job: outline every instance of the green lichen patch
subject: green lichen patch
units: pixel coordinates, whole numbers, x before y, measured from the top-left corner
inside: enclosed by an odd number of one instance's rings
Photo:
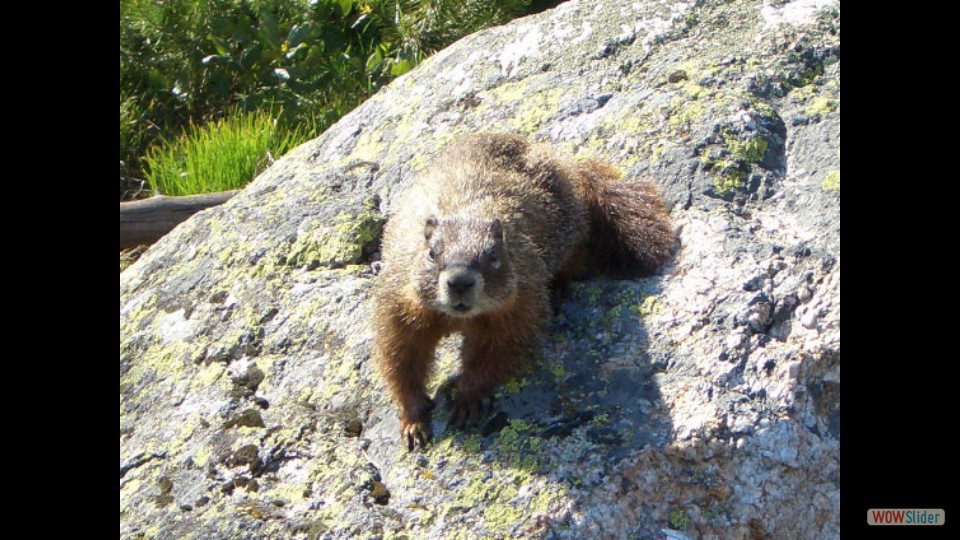
[[[560,98],[567,94],[564,90],[553,89],[526,96],[520,104],[519,108],[512,121],[514,127],[517,131],[528,135],[537,132],[551,115],[555,114],[560,108]]]
[[[567,373],[565,366],[562,362],[558,362],[550,365],[550,371],[553,376],[558,379],[561,379],[565,377]]]
[[[667,118],[667,126],[672,133],[681,135],[685,134],[696,124],[720,107],[726,107],[732,98],[727,92],[716,89],[709,81],[713,80],[720,70],[717,66],[706,62],[689,60],[680,64],[678,71],[684,73],[687,77],[679,80],[677,84],[673,85],[676,90],[674,96],[666,107],[660,107],[659,116]]]
[[[475,434],[463,438],[461,445],[455,441],[456,437],[448,437],[438,441],[429,447],[428,456],[431,462],[457,462],[467,476],[455,487],[455,496],[446,504],[430,515],[459,521],[458,515],[464,514],[469,523],[472,517],[480,518],[479,528],[462,531],[466,538],[487,537],[499,537],[513,532],[524,523],[528,523],[538,515],[556,509],[563,501],[566,488],[548,482],[538,474],[540,468],[539,457],[543,453],[545,441],[540,439],[538,429],[532,422],[521,419],[512,419],[502,428],[484,452],[483,436]],[[483,460],[492,458],[500,466],[488,467]],[[447,531],[447,537],[458,538],[458,531]]]
[[[339,268],[362,262],[365,255],[373,251],[381,235],[384,219],[379,213],[371,209],[365,209],[357,214],[341,213],[333,218],[330,225],[324,225],[317,230],[307,232],[298,236],[289,250],[286,259],[288,265],[296,267],[306,267],[309,271],[320,267]]]
[[[760,163],[765,157],[768,147],[768,142],[761,138],[750,138],[743,140],[729,133],[724,136],[724,141],[731,154],[736,158],[750,164]]]
[[[535,472],[541,467],[537,452],[540,448],[541,441],[535,434],[531,433],[532,425],[527,421],[520,419],[512,419],[508,425],[501,429],[493,445],[497,457],[514,469],[529,472]]]
[[[792,101],[803,103],[812,100],[817,97],[821,90],[820,86],[813,84],[805,86],[791,89],[789,96]]]
[[[192,359],[197,355],[196,347],[181,341],[176,341],[164,346],[155,346],[147,349],[131,362],[131,367],[127,372],[121,375],[120,381],[121,387],[137,388],[142,385],[158,379],[166,381],[175,377],[193,367]]]
[[[715,193],[721,197],[729,197],[742,187],[746,178],[746,172],[731,170],[715,176],[713,185]]]
[[[650,317],[658,314],[663,311],[663,306],[659,302],[656,296],[648,296],[641,299],[643,300],[633,306],[634,311],[642,318]]]
[[[504,504],[491,504],[484,510],[483,515],[485,523],[490,530],[497,532],[505,531],[508,527],[517,523],[523,516],[522,510],[513,504]]]
[[[454,506],[464,508],[472,508],[485,503],[491,503],[499,500],[508,501],[517,495],[517,490],[512,482],[498,482],[494,481],[485,474],[478,474],[472,478],[464,489],[460,491],[454,501]]]
[[[666,144],[657,143],[652,146],[652,149],[650,159],[652,163],[656,164],[660,161],[663,155],[666,150],[667,146]]]
[[[509,82],[492,89],[479,93],[481,106],[469,109],[469,117],[486,118],[494,107],[500,113],[506,113],[511,130],[519,133],[532,134],[538,131],[547,120],[560,109],[560,99],[569,93],[550,85],[546,85],[534,78],[513,82]]]
[[[323,385],[321,393],[317,397],[317,405],[322,406],[328,404],[337,396],[349,395],[353,389],[358,387],[360,383],[360,371],[355,357],[346,352],[349,348],[335,348],[333,352],[324,363],[323,379],[328,383]]]
[[[838,109],[840,105],[840,100],[824,96],[816,97],[805,110],[805,113],[810,116],[821,116],[834,111]]]
[[[824,74],[824,64],[821,62],[814,62],[804,66],[797,76],[792,82],[801,87],[814,84],[817,79]]]
[[[338,165],[348,165],[354,162],[376,162],[385,152],[386,146],[383,140],[383,133],[387,125],[385,125],[378,129],[368,131],[364,131],[359,137],[355,145],[350,154],[343,159]]]
[[[527,97],[529,90],[529,82],[525,80],[515,82],[511,82],[501,85],[496,88],[481,94],[483,98],[490,99],[501,104],[505,104],[519,101]]]
[[[482,448],[482,444],[483,440],[481,436],[477,434],[472,434],[466,438],[463,443],[463,447],[468,453],[476,454],[480,452]]]
[[[688,128],[707,114],[708,110],[707,104],[701,101],[688,97],[676,97],[671,103],[667,112],[668,124],[672,129]]]
[[[827,173],[821,185],[822,189],[826,191],[831,191],[840,192],[840,170],[833,170]]]
[[[600,320],[600,324],[603,329],[608,332],[619,332],[622,326],[624,320],[623,315],[629,312],[628,306],[624,303],[618,303],[604,313]]]
[[[691,524],[690,518],[683,509],[678,509],[671,511],[669,518],[670,527],[676,530],[683,531],[689,528]]]
[[[714,193],[718,196],[726,198],[731,196],[743,187],[753,168],[765,159],[769,146],[769,142],[756,133],[739,134],[727,129],[721,133],[721,143],[709,145],[703,149],[700,155],[700,160],[706,170],[711,172],[714,179],[713,183]]]
[[[459,491],[451,504],[441,510],[441,515],[450,516],[462,513],[472,513],[482,518],[481,528],[464,531],[464,538],[483,538],[494,537],[498,538],[515,531],[525,523],[535,522],[538,516],[557,508],[562,504],[567,493],[566,488],[547,482],[533,474],[512,469],[488,469],[473,475]],[[459,537],[457,532],[450,531],[451,537]]]
[[[710,91],[705,87],[693,82],[687,81],[681,88],[683,93],[688,97],[695,100],[709,96]]]
[[[592,286],[577,286],[576,289],[578,293],[585,295],[587,303],[590,307],[597,307],[603,295],[603,289],[598,286],[594,285]]]
[[[131,336],[147,327],[158,316],[157,309],[159,295],[155,293],[145,293],[126,301],[121,307],[120,312],[121,317],[120,322],[121,326],[120,330],[122,336]],[[120,348],[121,356],[126,352],[135,349],[135,340],[128,339],[121,342]]]
[[[503,391],[513,395],[519,394],[522,390],[531,383],[527,377],[515,377],[507,382],[501,387]]]

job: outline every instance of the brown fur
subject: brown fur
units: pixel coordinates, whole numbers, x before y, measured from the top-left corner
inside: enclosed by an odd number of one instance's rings
[[[564,162],[543,145],[530,145],[518,135],[488,134],[465,137],[454,143],[429,166],[398,201],[385,229],[382,251],[383,269],[374,290],[375,356],[401,413],[402,435],[410,449],[429,438],[429,420],[433,404],[427,396],[425,384],[433,364],[435,347],[441,338],[456,331],[465,334],[457,395],[451,407],[451,420],[458,425],[478,418],[481,405],[488,404],[495,388],[524,370],[533,356],[544,324],[550,315],[550,289],[591,270],[623,275],[654,271],[668,256],[675,239],[663,204],[652,184],[638,180],[619,180],[616,170],[600,161]]]

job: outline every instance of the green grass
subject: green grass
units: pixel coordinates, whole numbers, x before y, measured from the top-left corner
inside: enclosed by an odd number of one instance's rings
[[[177,196],[237,189],[247,184],[268,166],[270,162],[311,137],[308,130],[298,128],[290,131],[279,128],[276,121],[264,112],[234,114],[202,126],[190,125],[181,136],[152,147],[145,156],[147,180],[153,189],[161,194]]]

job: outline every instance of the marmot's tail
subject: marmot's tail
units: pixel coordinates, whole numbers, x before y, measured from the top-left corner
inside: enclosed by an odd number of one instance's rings
[[[619,172],[611,166],[599,160],[590,160],[578,163],[578,191],[588,207],[591,228],[588,248],[589,266],[601,272],[622,277],[652,274],[669,256],[675,243],[675,235],[664,204],[655,185],[647,181],[627,178],[619,179]]]

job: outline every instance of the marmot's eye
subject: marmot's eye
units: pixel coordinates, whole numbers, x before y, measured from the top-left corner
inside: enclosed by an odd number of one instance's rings
[[[427,255],[429,260],[434,262],[436,258],[436,254],[433,248],[431,247],[432,248],[428,248]]]

